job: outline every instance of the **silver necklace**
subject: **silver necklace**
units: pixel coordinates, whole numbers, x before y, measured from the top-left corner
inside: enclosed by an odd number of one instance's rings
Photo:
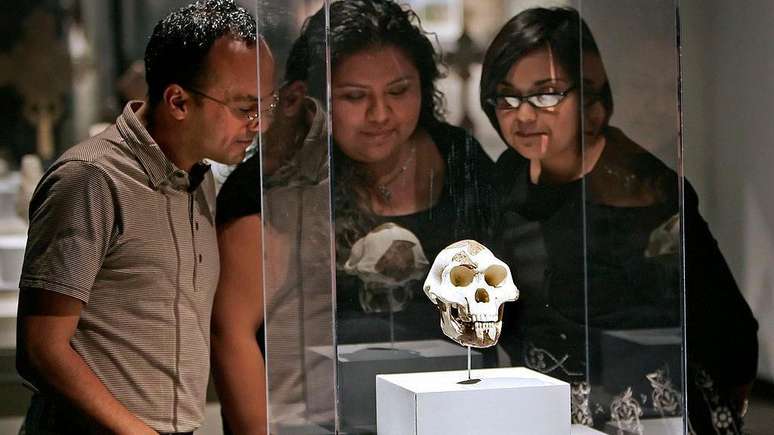
[[[408,166],[414,158],[416,150],[416,146],[412,144],[409,156],[407,156],[403,163],[400,167],[398,171],[385,182],[375,185],[376,192],[377,192],[384,202],[390,202],[392,196],[392,192],[389,187],[395,181],[407,170]]]

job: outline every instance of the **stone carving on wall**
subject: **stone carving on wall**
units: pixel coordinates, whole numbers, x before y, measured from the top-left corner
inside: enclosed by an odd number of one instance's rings
[[[58,36],[54,17],[38,8],[24,20],[22,37],[9,53],[0,54],[0,86],[11,85],[17,90],[23,99],[22,114],[37,130],[36,153],[44,160],[50,160],[55,154],[54,128],[64,109],[63,97],[70,87],[71,81],[70,63],[66,43]]]

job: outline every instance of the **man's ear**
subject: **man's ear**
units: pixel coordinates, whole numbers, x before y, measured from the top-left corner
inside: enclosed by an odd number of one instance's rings
[[[188,114],[192,100],[191,95],[182,87],[176,84],[172,84],[167,86],[162,96],[162,103],[165,108],[174,119],[179,120],[183,120]]]
[[[307,92],[307,86],[305,82],[298,80],[296,80],[282,87],[280,91],[280,109],[283,113],[285,117],[292,118],[296,116],[303,108],[303,102]]]

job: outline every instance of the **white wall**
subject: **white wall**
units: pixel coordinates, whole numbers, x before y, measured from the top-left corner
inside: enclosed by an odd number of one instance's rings
[[[682,0],[685,107],[685,159],[686,175],[697,186],[702,200],[702,212],[708,221],[745,296],[753,309],[760,324],[760,377],[770,381],[774,380],[774,244],[774,26],[774,3],[770,0],[747,0],[743,2],[732,2],[725,0]]]

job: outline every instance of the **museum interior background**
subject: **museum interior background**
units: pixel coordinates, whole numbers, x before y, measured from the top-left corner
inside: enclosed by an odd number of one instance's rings
[[[69,146],[100,130],[100,126],[113,121],[127,100],[143,97],[144,89],[141,61],[147,37],[156,21],[170,9],[186,4],[188,0],[26,0],[0,3],[0,134],[0,355],[0,434],[15,433],[30,397],[14,370],[15,323],[18,277],[26,227],[16,214],[17,196],[32,194],[22,189],[25,177],[34,180],[39,170]],[[681,21],[684,125],[683,134],[685,174],[699,193],[700,207],[760,325],[759,382],[755,388],[746,430],[752,434],[765,434],[774,424],[774,270],[774,203],[767,191],[774,182],[774,125],[771,121],[774,61],[774,1],[750,0],[741,5],[721,0],[683,0],[679,2]],[[451,0],[465,12],[469,54],[486,46],[498,27],[490,24],[511,11],[530,5],[563,4],[559,1],[501,0]],[[501,144],[476,106],[477,63],[469,64],[472,76],[466,83],[451,67],[450,76],[444,83],[451,123],[470,123],[482,143]],[[656,139],[654,143],[670,142],[674,129],[651,125],[632,125],[625,130]],[[211,393],[207,424],[198,434],[220,433],[217,397]],[[609,20],[608,32],[657,32],[661,29],[644,29]],[[643,15],[649,13],[642,0],[583,0],[589,3],[637,4]],[[319,6],[320,0],[293,1],[310,14]],[[642,106],[635,95],[628,101],[616,100],[617,108]],[[256,1],[240,0],[247,9],[256,10]],[[494,155],[503,150],[496,145],[488,150]],[[607,53],[608,63],[621,53]],[[29,154],[37,154],[41,159],[22,158]],[[469,110],[454,102],[467,101]]]

